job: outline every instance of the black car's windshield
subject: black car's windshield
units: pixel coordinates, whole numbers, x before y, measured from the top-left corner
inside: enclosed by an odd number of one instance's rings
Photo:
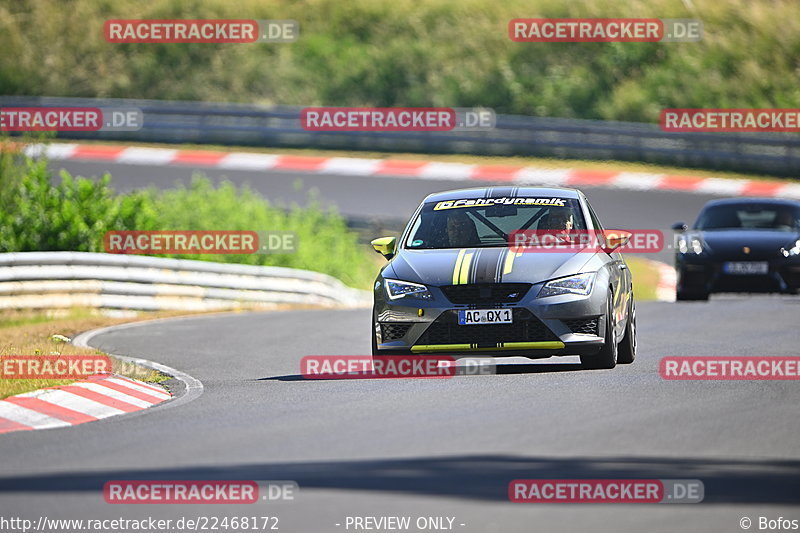
[[[762,229],[786,231],[796,231],[800,226],[800,210],[788,205],[743,203],[714,206],[708,208],[702,212],[696,225],[698,230],[732,229]]]
[[[509,237],[513,232],[529,230],[587,230],[578,199],[548,197],[544,198],[505,198],[467,199],[428,203],[424,205],[413,225],[406,243],[406,248],[417,249],[457,248],[507,246]]]

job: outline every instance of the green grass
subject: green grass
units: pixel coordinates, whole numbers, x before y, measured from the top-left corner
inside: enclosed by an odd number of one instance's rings
[[[288,105],[487,106],[500,113],[654,122],[664,107],[795,107],[800,99],[800,12],[795,0],[730,0],[723,2],[668,0],[461,0],[345,0],[259,0],[186,2],[182,0],[154,0],[145,3],[134,0],[14,0],[0,5],[0,95],[44,95],[217,101]],[[514,43],[506,34],[509,19],[531,17],[620,17],[697,18],[704,23],[704,39],[696,43]],[[290,44],[108,44],[103,37],[103,22],[109,19],[221,18],[294,19],[300,23],[300,40]]]
[[[654,266],[652,261],[644,260],[635,256],[627,255],[625,260],[629,267],[631,272],[635,297],[637,301],[652,301],[657,300],[656,290],[659,282],[660,276],[657,268]]]
[[[37,315],[35,316],[30,316],[19,318],[6,318],[0,317],[0,329],[10,327],[22,326],[26,325],[43,323],[48,321],[50,319],[44,315]]]

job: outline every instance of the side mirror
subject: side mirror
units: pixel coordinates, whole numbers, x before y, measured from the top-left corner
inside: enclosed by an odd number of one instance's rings
[[[605,244],[603,248],[606,253],[610,253],[618,248],[628,244],[632,236],[632,233],[620,230],[616,230],[612,231],[608,231],[604,232]]]
[[[396,249],[396,237],[382,237],[371,241],[372,248],[377,252],[381,254],[388,260],[394,257]]]
[[[671,229],[677,231],[686,231],[688,228],[687,224],[683,222],[677,222],[671,226]]]

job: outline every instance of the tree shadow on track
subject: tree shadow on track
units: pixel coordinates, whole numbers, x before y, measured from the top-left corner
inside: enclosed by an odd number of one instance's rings
[[[48,475],[12,476],[0,478],[0,493],[40,493],[95,492],[100,496],[105,482],[115,480],[295,480],[302,491],[310,489],[375,491],[411,495],[421,495],[491,501],[508,501],[508,484],[515,479],[700,479],[705,485],[705,504],[800,504],[800,460],[714,459],[649,457],[563,458],[498,455],[460,456],[372,459],[353,461],[335,461],[247,464],[227,466],[204,466],[158,469],[122,469],[91,472],[70,472]]]

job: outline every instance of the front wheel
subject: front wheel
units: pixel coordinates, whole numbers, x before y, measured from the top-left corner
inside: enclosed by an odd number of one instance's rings
[[[637,348],[636,327],[636,314],[635,301],[631,294],[631,301],[627,323],[624,336],[618,347],[618,355],[617,362],[621,364],[630,364],[635,360]]]
[[[613,294],[609,289],[607,297],[607,303],[605,341],[601,350],[596,355],[581,355],[580,357],[582,366],[587,369],[611,369],[616,366],[618,355],[618,346],[615,339],[615,321],[613,309]]]

